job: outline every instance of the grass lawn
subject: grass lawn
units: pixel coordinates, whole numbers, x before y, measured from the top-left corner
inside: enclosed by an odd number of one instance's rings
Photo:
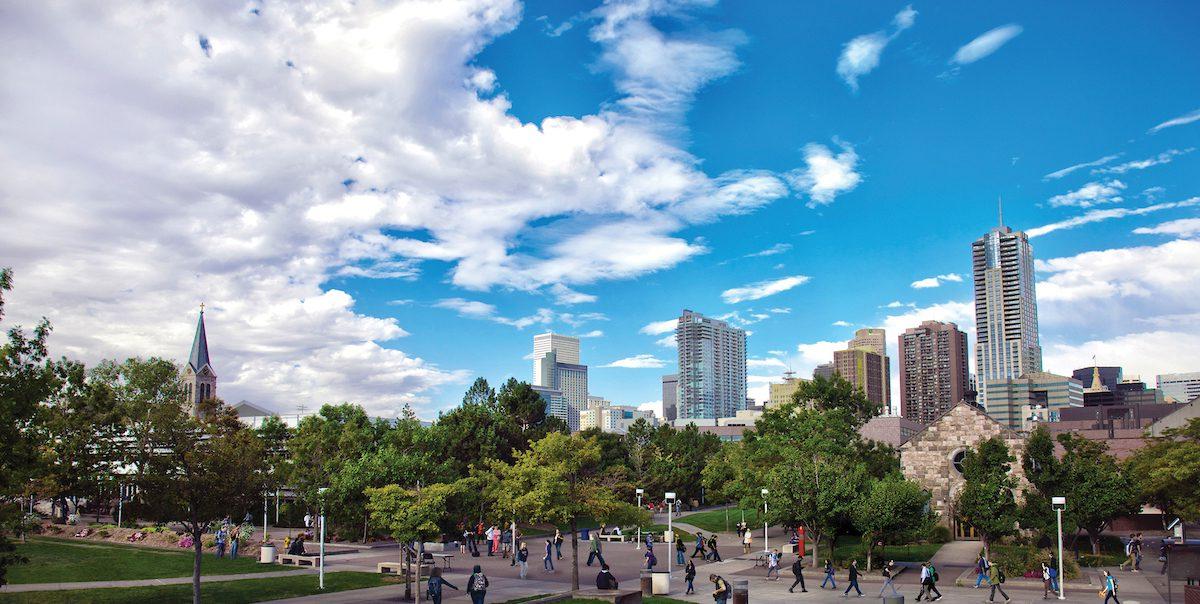
[[[654,532],[659,538],[667,529],[667,525],[663,524],[655,524],[642,527],[643,535],[643,540],[645,532]],[[690,545],[694,540],[694,534],[688,531],[681,529],[676,526],[672,526],[675,533],[683,538],[685,545]],[[636,538],[636,528],[631,534]]]
[[[172,550],[90,541],[34,537],[24,544],[17,543],[17,553],[29,557],[29,563],[9,567],[8,580],[13,584],[110,580],[124,580],[183,577],[192,575],[193,551],[180,548]],[[274,565],[258,565],[256,560],[245,557],[234,560],[227,558],[218,559],[213,554],[204,554],[202,564],[202,574],[243,574],[279,570]]]
[[[347,572],[326,573],[324,593],[318,590],[316,574],[306,574],[302,576],[239,580],[202,584],[201,592],[204,601],[238,604],[373,587],[398,583],[398,578],[371,573]],[[110,604],[144,602],[167,603],[191,603],[191,584],[163,586],[13,593],[0,593],[0,603],[59,604]]]
[[[695,526],[707,532],[735,532],[736,524],[742,520],[742,510],[730,507],[728,510],[714,510],[687,515],[680,517],[679,521]],[[750,527],[761,525],[758,510],[745,510],[745,520]]]
[[[879,560],[891,559],[899,562],[919,562],[929,560],[941,548],[942,544],[926,543],[907,545],[889,545],[876,551],[873,561],[873,565],[877,564]],[[865,569],[866,557],[866,549],[859,536],[851,535],[843,535],[838,537],[833,556],[834,562],[847,564],[852,559],[858,559],[861,568]],[[824,543],[821,551],[826,551]],[[817,558],[825,558],[824,554]]]

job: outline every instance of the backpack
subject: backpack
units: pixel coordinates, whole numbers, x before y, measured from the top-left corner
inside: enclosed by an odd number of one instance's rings
[[[998,569],[997,574],[997,576],[999,583],[1003,584],[1006,580],[1006,576],[1002,569]]]
[[[473,592],[482,592],[486,590],[488,586],[486,577],[482,573],[477,573],[472,575],[469,582],[468,591]]]
[[[427,585],[427,594],[430,599],[436,598],[441,596],[441,582],[435,578],[429,578]]]
[[[930,565],[929,568],[931,578],[934,583],[939,582],[940,578],[936,568],[932,565]]]

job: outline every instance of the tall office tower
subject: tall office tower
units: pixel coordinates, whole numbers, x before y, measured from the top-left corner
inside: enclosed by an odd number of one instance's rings
[[[678,386],[678,374],[662,375],[662,396],[664,420],[668,422],[674,421],[677,416]]]
[[[579,340],[573,337],[550,333],[534,335],[535,376],[534,385],[547,401],[547,413],[563,418],[573,432],[579,430],[580,412],[588,408],[588,367],[579,363]],[[561,401],[555,399],[555,392]]]
[[[710,419],[735,416],[736,412],[744,408],[746,403],[746,331],[728,326],[726,322],[713,319],[685,309],[677,322],[676,339],[678,351],[678,408],[677,415],[679,419]]]
[[[855,336],[847,344],[847,349],[863,349],[878,354],[881,365],[880,372],[883,376],[883,410],[884,414],[890,414],[890,360],[886,352],[886,331],[882,328],[864,328],[856,331]]]
[[[923,321],[919,327],[907,329],[899,338],[900,414],[905,418],[927,424],[959,402],[965,399],[969,389],[968,352],[966,334],[958,328],[956,324],[936,321]]]
[[[1042,371],[1042,350],[1039,342],[1033,253],[1026,234],[1004,226],[1001,217],[1001,223],[972,244],[977,339],[976,350],[978,381],[985,409],[992,415],[992,409],[987,404],[989,382],[1001,382]]]
[[[830,362],[817,365],[813,371],[813,379],[820,377],[827,379],[831,379],[836,372],[836,369],[834,363]]]
[[[890,378],[890,372],[884,356],[862,348],[853,348],[834,352],[834,361],[835,371],[845,379],[864,391],[867,399],[879,405],[883,411],[887,412],[889,404],[886,397],[888,390],[887,384]]]
[[[1157,376],[1157,387],[1163,394],[1164,398],[1169,397],[1179,403],[1186,403],[1200,396],[1200,372],[1190,372],[1188,373],[1162,374]]]

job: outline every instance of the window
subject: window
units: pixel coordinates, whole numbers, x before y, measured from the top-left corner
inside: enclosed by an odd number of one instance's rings
[[[965,458],[966,450],[961,449],[952,454],[951,458],[951,462],[956,472],[961,476],[963,473],[963,462]]]

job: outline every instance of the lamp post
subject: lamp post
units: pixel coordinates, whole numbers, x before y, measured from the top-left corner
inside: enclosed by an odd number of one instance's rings
[[[670,539],[664,549],[664,553],[668,554],[668,575],[672,570],[672,554],[671,550],[674,540],[672,524],[672,512],[676,496],[676,492],[667,492],[665,496],[668,503],[668,530],[666,536]]]
[[[319,558],[319,589],[324,590],[324,567],[325,545],[325,517],[324,494],[328,489],[327,487],[318,488],[318,493],[320,500],[320,514],[319,519],[320,523]]]
[[[1066,497],[1052,497],[1052,506],[1056,512],[1058,529],[1058,549],[1059,553],[1058,560],[1058,582],[1059,592],[1058,599],[1062,600],[1065,599],[1064,592],[1064,587],[1065,577],[1063,571],[1063,545],[1062,516],[1066,503]]]
[[[764,551],[769,551],[767,529],[768,531],[768,524],[766,516],[767,514],[767,496],[769,493],[768,489],[762,487],[761,492],[764,503],[763,507],[764,509]]]
[[[635,491],[637,499],[637,505],[640,511],[642,505],[642,497],[644,493],[644,489],[640,488],[636,488]],[[637,530],[637,540],[635,544],[635,550],[640,549],[640,543],[642,538],[641,533],[640,521]]]

